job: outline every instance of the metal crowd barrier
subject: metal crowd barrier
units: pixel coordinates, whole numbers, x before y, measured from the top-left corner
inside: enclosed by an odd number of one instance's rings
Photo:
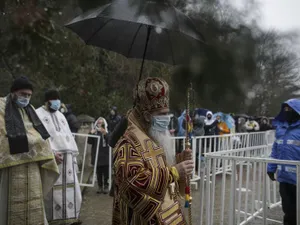
[[[195,167],[194,169],[192,183],[196,185],[196,190],[198,187],[198,182],[201,177],[201,172],[205,167],[205,155],[208,153],[224,151],[239,150],[237,149],[243,150],[251,148],[264,147],[269,144],[270,150],[274,139],[274,131],[268,132],[246,133],[238,133],[220,136],[210,136],[192,137],[192,144],[193,158],[195,161]],[[80,154],[79,155],[80,160],[78,160],[80,165],[80,179],[79,179],[81,186],[93,187],[95,185],[96,173],[96,168],[98,156],[98,149],[100,142],[100,137],[98,136],[86,134],[80,134],[76,133],[74,135],[77,141],[79,149]],[[91,153],[90,146],[87,142],[89,137],[96,138],[97,140],[97,144],[96,161],[93,167],[93,171],[94,175],[92,181],[84,182],[85,171],[92,166],[89,163]],[[173,143],[174,148],[172,149],[174,153],[183,151],[185,144],[185,137],[172,137]],[[112,176],[112,150],[110,147],[109,158],[109,175],[110,181]],[[216,164],[216,174],[219,174],[223,172],[224,167],[219,159]],[[227,169],[231,169],[231,164],[227,164]],[[110,186],[111,182],[109,182]]]
[[[269,158],[273,139],[274,132],[265,132],[265,142],[259,142],[260,138],[254,138],[251,145],[251,138],[248,147],[209,153],[205,153],[206,162],[206,166],[201,175],[206,178],[200,180],[200,194],[199,225],[226,224],[231,225],[240,224],[238,225],[252,224],[282,224],[282,212],[280,208],[281,204],[279,193],[278,182],[271,182],[267,174],[267,167],[268,163],[274,163],[280,165],[291,165],[296,166],[297,182],[297,209],[300,209],[300,161],[276,160]],[[297,213],[297,224],[300,224],[300,213]],[[221,162],[222,172],[218,166],[218,162]],[[259,134],[249,134],[249,137],[257,136]]]

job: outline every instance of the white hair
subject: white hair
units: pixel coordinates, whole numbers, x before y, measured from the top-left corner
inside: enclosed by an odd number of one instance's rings
[[[164,151],[166,158],[167,164],[170,166],[176,164],[176,160],[175,151],[174,141],[171,139],[171,135],[169,131],[169,130],[164,131],[164,132],[156,130],[151,127],[150,126],[149,133],[150,137],[154,139],[154,140],[158,145],[164,149]]]

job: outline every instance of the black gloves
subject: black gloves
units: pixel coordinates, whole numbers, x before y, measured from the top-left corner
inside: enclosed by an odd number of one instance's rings
[[[267,172],[267,173],[269,177],[272,181],[276,181],[275,176],[274,177],[275,173],[271,172]]]

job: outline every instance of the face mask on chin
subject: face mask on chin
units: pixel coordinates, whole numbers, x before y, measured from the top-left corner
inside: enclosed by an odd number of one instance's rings
[[[21,96],[17,96],[16,100],[15,101],[18,106],[18,107],[22,108],[26,108],[24,107],[28,106],[29,102],[30,102],[30,98],[28,98]]]
[[[168,127],[170,123],[170,116],[168,115],[161,115],[159,116],[153,116],[152,119],[152,128],[155,130],[163,132],[168,130]]]
[[[59,100],[50,100],[49,103],[50,103],[49,106],[52,110],[56,111],[60,109],[61,105],[61,101]]]

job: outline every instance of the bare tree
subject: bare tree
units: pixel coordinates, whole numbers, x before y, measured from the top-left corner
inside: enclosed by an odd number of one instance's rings
[[[287,35],[289,34],[281,34],[273,30],[272,31],[262,32],[256,38],[257,45],[256,50],[256,65],[257,69],[256,80],[256,84],[251,91],[255,92],[255,95],[249,108],[249,111],[254,114],[263,115],[274,115],[278,110],[279,105],[284,101],[290,98],[294,98],[300,96],[298,91],[299,89],[299,60],[296,53],[289,45],[294,38],[292,37],[296,34]]]

